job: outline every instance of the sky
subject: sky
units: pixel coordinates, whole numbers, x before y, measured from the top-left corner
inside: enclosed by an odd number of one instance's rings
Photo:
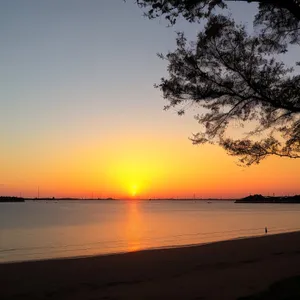
[[[153,88],[153,84],[159,82],[160,78],[167,75],[166,64],[157,57],[158,52],[164,53],[175,48],[176,31],[184,30],[190,38],[194,37],[202,26],[188,24],[180,19],[175,27],[168,27],[163,19],[149,20],[143,17],[143,12],[130,0],[125,3],[121,0],[54,0],[50,1],[30,0],[0,1],[0,82],[1,86],[0,93],[0,195],[35,197],[125,198],[212,197],[235,198],[257,193],[268,195],[300,194],[300,160],[271,157],[254,166],[244,167],[237,166],[237,159],[227,155],[225,151],[214,145],[194,146],[188,138],[199,130],[199,126],[192,116],[198,112],[195,108],[182,117],[178,117],[175,110],[163,111],[165,102],[159,90]],[[256,6],[233,3],[231,7],[233,15],[239,20],[251,25]],[[291,56],[287,59],[292,63],[295,58]]]

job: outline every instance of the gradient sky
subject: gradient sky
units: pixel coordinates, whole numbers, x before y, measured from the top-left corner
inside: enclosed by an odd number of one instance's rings
[[[0,57],[1,62],[0,79],[0,136],[1,140],[0,155],[0,195],[35,196],[39,187],[41,197],[130,197],[134,194],[138,197],[203,197],[240,197],[251,193],[274,194],[291,194],[300,193],[300,161],[273,157],[263,161],[260,165],[247,168],[238,167],[236,158],[228,156],[223,150],[215,146],[193,146],[188,138],[200,128],[192,116],[198,111],[192,111],[183,117],[178,117],[175,111],[163,112],[164,101],[159,90],[153,89],[153,84],[166,74],[166,64],[157,58],[156,53],[175,49],[175,30],[185,30],[189,37],[194,37],[200,27],[180,21],[174,28],[168,28],[163,20],[148,20],[142,16],[142,12],[132,1],[112,0],[53,0],[49,1],[31,0],[0,1],[0,36],[1,40]],[[250,24],[255,10],[255,5],[232,4],[233,15]],[[286,60],[292,63],[295,57],[291,56]]]

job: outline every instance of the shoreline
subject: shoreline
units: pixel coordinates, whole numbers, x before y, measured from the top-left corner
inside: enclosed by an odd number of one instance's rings
[[[97,253],[88,255],[80,255],[68,256],[54,257],[34,259],[4,261],[0,261],[0,265],[11,264],[16,264],[29,263],[49,261],[59,261],[77,259],[85,259],[97,257],[105,257],[109,256],[122,255],[130,253],[144,252],[153,251],[165,250],[174,249],[191,248],[214,244],[239,240],[248,239],[252,239],[261,238],[269,236],[273,236],[285,234],[294,233],[300,232],[300,228],[280,232],[263,234],[264,233],[250,236],[246,236],[234,237],[228,239],[212,241],[199,243],[185,244],[153,247],[146,248],[134,251],[124,251],[105,253]]]
[[[20,299],[72,299],[199,299],[235,299],[254,294],[266,289],[273,283],[289,277],[300,275],[300,232],[292,232],[235,239],[199,245],[193,245],[160,249],[144,250],[119,254],[112,254],[97,256],[77,257],[9,263],[0,264],[0,275],[1,281],[0,298],[9,300]]]

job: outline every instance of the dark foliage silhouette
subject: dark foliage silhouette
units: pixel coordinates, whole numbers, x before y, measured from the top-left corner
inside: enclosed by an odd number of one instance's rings
[[[300,45],[300,4],[297,0],[275,1],[254,1],[259,3],[258,12],[254,20],[257,34],[250,35],[243,25],[236,24],[234,20],[230,17],[216,13],[216,8],[226,8],[226,1],[218,0],[188,0],[184,1],[174,0],[139,0],[138,5],[146,10],[146,15],[150,18],[164,16],[172,25],[176,23],[177,18],[181,16],[191,22],[197,22],[203,19],[207,21],[204,30],[199,33],[196,41],[188,42],[183,32],[177,34],[177,50],[159,57],[168,61],[169,78],[162,78],[160,83],[155,86],[163,92],[164,97],[169,101],[165,109],[176,108],[179,115],[183,114],[187,108],[193,105],[199,105],[201,113],[196,116],[197,121],[203,126],[203,130],[192,137],[193,143],[198,144],[209,142],[221,145],[228,153],[239,157],[242,164],[247,165],[258,163],[264,158],[270,155],[294,158],[300,158],[300,77],[294,69],[287,66],[279,60],[278,55],[287,53],[289,45]],[[240,138],[232,133],[232,127],[243,127],[244,131]]]

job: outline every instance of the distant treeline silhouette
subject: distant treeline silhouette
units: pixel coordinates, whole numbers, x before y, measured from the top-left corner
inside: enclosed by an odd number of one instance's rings
[[[0,196],[0,202],[24,202],[25,200],[25,199],[21,197],[9,196]]]
[[[299,203],[300,205],[300,195],[290,196],[283,196],[279,197],[271,196],[265,197],[259,194],[255,194],[257,195],[251,195],[249,196],[235,201],[235,203]]]

